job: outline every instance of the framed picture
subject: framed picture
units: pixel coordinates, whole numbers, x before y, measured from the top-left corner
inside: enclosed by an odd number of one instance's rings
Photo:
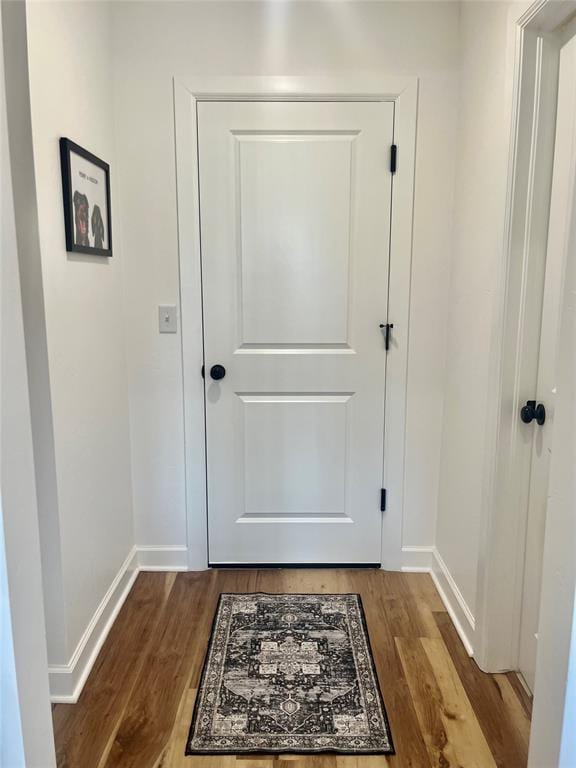
[[[66,246],[67,251],[106,257],[112,257],[110,189],[109,165],[67,138],[61,138],[60,143]]]

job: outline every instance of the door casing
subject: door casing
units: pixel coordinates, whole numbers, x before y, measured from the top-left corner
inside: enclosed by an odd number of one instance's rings
[[[394,141],[398,147],[397,168],[393,183],[392,200],[388,322],[394,323],[394,333],[387,360],[385,433],[382,482],[387,491],[387,509],[383,514],[382,539],[382,567],[398,571],[402,565],[402,522],[403,518],[408,342],[409,326],[418,78],[376,74],[362,77],[208,77],[185,81],[174,78],[174,94],[181,326],[184,408],[184,436],[188,565],[189,570],[202,570],[208,567],[204,388],[201,373],[203,363],[202,288],[198,174],[197,102],[206,100],[319,101],[393,101],[395,110]]]

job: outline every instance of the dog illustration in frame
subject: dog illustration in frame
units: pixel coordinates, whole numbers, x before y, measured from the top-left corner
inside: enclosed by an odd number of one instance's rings
[[[60,147],[66,243],[66,251],[90,255],[108,257],[112,256],[110,187],[110,169],[108,164],[65,137],[60,139]]]

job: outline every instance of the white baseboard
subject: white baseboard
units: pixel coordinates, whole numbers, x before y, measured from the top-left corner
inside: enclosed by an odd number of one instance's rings
[[[455,628],[466,649],[469,656],[473,656],[473,647],[475,628],[475,620],[473,615],[438,550],[434,547],[431,575],[437,589]]]
[[[473,644],[475,628],[475,620],[458,587],[436,547],[402,547],[402,572],[425,572],[430,573],[440,596],[456,630],[465,647],[468,654],[473,657]]]
[[[64,665],[48,665],[51,700],[54,703],[76,703],[99,652],[119,612],[131,589],[139,570],[136,547],[134,547],[125,560],[85,630],[69,662]]]
[[[139,570],[144,571],[184,571],[188,570],[188,550],[186,546],[171,545],[173,546],[137,546]]]
[[[404,572],[425,572],[430,573],[432,570],[434,546],[418,547],[406,546],[402,548],[402,563],[401,570]]]
[[[101,648],[140,571],[187,571],[188,549],[182,546],[138,546],[133,548],[122,565],[84,632],[69,662],[62,665],[48,665],[51,700],[54,703],[76,703]]]

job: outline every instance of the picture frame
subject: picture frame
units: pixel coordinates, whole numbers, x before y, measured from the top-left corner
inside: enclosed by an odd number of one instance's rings
[[[67,252],[79,253],[110,258],[112,255],[112,238],[110,184],[110,165],[68,138],[62,137],[60,141],[60,149],[66,247]]]

